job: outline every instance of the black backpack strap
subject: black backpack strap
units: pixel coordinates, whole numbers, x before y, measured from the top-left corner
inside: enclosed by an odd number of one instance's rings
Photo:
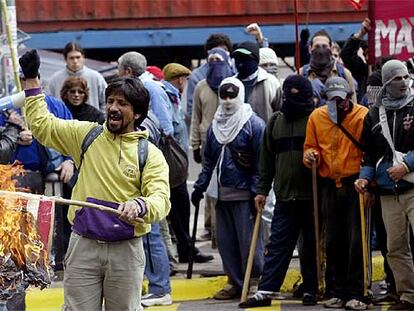
[[[148,140],[144,138],[140,138],[138,142],[138,158],[140,175],[139,180],[140,184],[140,188],[142,184],[142,175],[144,168],[145,167],[148,155]],[[154,265],[152,260],[151,249],[151,240],[150,235],[150,231],[146,236],[147,241],[147,245],[148,257],[150,269],[151,272],[154,273]]]
[[[347,137],[355,146],[356,147],[360,150],[362,150],[362,146],[348,131],[344,128],[342,124],[338,123],[339,124],[336,124]]]
[[[138,144],[138,157],[140,176],[140,186],[141,184],[141,178],[144,167],[145,167],[148,155],[148,140],[144,138],[140,138]]]
[[[103,131],[103,127],[102,125],[98,125],[90,130],[85,137],[82,143],[81,150],[79,168],[78,166],[78,171],[80,171],[84,157],[85,154],[88,149],[92,143]]]

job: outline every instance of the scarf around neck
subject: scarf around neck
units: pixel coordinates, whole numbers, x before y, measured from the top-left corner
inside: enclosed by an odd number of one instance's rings
[[[220,144],[228,144],[232,142],[237,136],[247,121],[249,120],[253,113],[253,111],[250,105],[244,102],[240,107],[235,113],[231,115],[225,114],[221,104],[218,108],[215,114],[212,124],[212,129],[215,136],[217,140]]]

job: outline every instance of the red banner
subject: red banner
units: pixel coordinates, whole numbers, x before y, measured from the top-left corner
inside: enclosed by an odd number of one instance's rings
[[[351,4],[356,10],[360,10],[362,7],[365,1],[366,0],[348,0]]]
[[[411,0],[369,0],[369,17],[371,21],[372,28],[369,34],[369,59],[372,64],[381,57],[391,56],[397,59],[404,60],[414,56],[413,34],[414,22],[414,2]]]

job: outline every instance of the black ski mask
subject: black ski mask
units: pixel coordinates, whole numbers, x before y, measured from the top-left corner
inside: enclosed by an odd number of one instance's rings
[[[238,78],[240,79],[244,79],[248,77],[254,73],[258,70],[258,60],[255,59],[249,56],[241,55],[237,55],[235,58],[235,64],[238,71]]]
[[[288,122],[292,122],[303,117],[310,115],[314,108],[313,101],[312,103],[313,92],[312,85],[309,80],[300,75],[291,75],[283,82],[283,95],[284,93],[283,104],[281,110],[285,117]]]

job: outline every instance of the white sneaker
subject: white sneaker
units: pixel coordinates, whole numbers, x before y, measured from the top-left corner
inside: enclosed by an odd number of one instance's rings
[[[172,303],[171,295],[169,294],[162,295],[162,294],[156,295],[158,294],[152,294],[151,293],[144,295],[141,299],[141,304],[145,307],[161,305],[171,305]]]

